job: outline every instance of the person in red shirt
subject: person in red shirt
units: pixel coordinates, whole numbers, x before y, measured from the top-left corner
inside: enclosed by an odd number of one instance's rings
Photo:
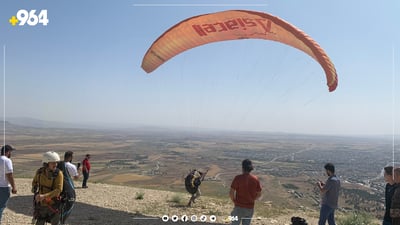
[[[254,211],[254,206],[255,202],[261,195],[262,188],[258,178],[250,173],[253,169],[252,162],[248,159],[242,160],[242,174],[236,176],[232,182],[230,192],[230,197],[234,204],[234,208],[231,214],[231,225],[239,225],[240,223],[243,225],[250,225],[251,221]]]
[[[87,180],[89,179],[90,168],[90,164],[89,160],[90,158],[90,154],[86,154],[86,156],[85,158],[82,162],[82,169],[83,177],[82,188],[88,188],[87,184]]]

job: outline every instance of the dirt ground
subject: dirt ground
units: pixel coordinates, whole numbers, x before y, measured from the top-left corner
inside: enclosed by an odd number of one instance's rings
[[[187,194],[137,188],[131,187],[94,183],[89,183],[89,188],[85,189],[79,188],[80,184],[77,181],[76,186],[77,199],[72,213],[67,222],[68,225],[128,225],[189,224],[229,224],[227,218],[233,206],[230,202],[208,198],[204,196],[200,197],[192,207],[185,207],[188,201],[190,196]],[[14,225],[31,224],[32,218],[32,208],[31,179],[24,179],[16,179],[18,194],[11,197],[7,207],[3,214],[2,225]],[[252,225],[290,225],[290,219],[292,215],[282,215],[276,218],[253,218]],[[201,215],[207,215],[207,222],[172,222],[171,217],[176,214],[179,219],[184,215],[188,216],[190,221],[191,216],[196,215],[199,221]],[[307,218],[308,224],[317,224],[316,218]],[[170,217],[169,222],[163,222],[161,218],[164,214]],[[210,222],[210,215],[216,215],[217,222]],[[143,200],[136,199],[138,195],[143,195]],[[308,217],[300,212],[296,216]]]

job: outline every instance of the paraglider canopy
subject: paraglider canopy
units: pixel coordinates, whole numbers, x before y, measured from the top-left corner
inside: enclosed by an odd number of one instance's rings
[[[338,82],[336,70],[333,64],[323,49],[310,37],[302,31],[289,23],[277,17],[266,13],[246,10],[231,10],[201,15],[189,18],[180,22],[169,29],[160,36],[151,46],[147,51],[142,62],[142,68],[149,74],[165,62],[182,52],[195,47],[209,43],[229,40],[250,39],[262,39],[280,42],[291,46],[304,52],[316,60],[322,67],[325,72],[330,93],[336,89]]]

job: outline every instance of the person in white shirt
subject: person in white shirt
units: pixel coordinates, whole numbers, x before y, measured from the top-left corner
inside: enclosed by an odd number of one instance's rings
[[[0,166],[0,223],[1,225],[1,221],[3,212],[7,205],[7,203],[10,197],[10,185],[11,187],[11,193],[15,194],[18,192],[17,191],[13,175],[13,167],[11,159],[10,160],[11,155],[11,151],[15,150],[12,146],[8,145],[4,145],[1,149]]]
[[[72,151],[67,151],[66,153],[65,151],[64,157],[65,167],[66,167],[71,178],[75,179],[73,180],[78,180],[80,175],[79,174],[77,167],[73,164],[72,165],[73,153]]]

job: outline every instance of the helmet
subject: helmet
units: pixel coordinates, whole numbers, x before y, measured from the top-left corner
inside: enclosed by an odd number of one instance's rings
[[[55,162],[56,162],[60,161],[60,157],[59,157],[58,153],[57,153],[53,151],[49,151],[43,154],[42,162],[44,163]]]

